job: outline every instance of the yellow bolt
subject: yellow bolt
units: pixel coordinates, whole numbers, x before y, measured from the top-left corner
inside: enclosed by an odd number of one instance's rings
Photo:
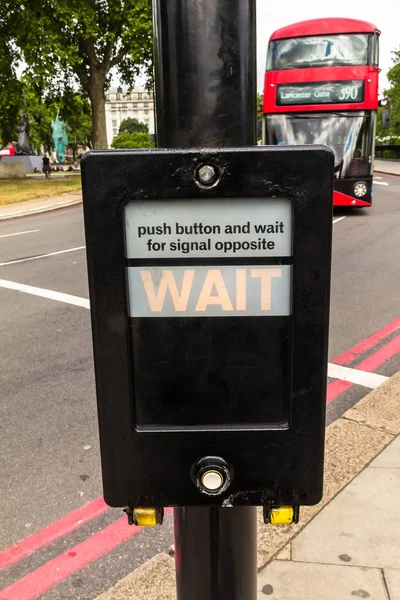
[[[293,523],[294,515],[294,510],[293,506],[280,506],[276,507],[271,507],[270,512],[270,523],[273,525],[288,525]]]
[[[157,512],[156,508],[134,508],[133,513],[133,520],[135,525],[145,527],[157,526]]]

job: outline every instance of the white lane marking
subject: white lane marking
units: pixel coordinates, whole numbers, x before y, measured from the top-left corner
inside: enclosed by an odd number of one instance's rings
[[[15,282],[0,279],[0,287],[25,293],[45,298],[62,302],[89,309],[90,307],[89,299],[58,292],[51,290],[35,287]]]
[[[3,238],[15,236],[27,234],[41,231],[38,229],[34,229],[36,230],[29,230],[20,232],[12,233],[8,234],[0,235],[0,238]]]
[[[0,263],[0,267],[30,261],[39,259],[47,257],[53,256],[85,249],[86,246],[80,246],[82,247],[77,247],[45,254],[35,256],[22,259],[19,259],[11,261]]]
[[[379,181],[373,180],[373,183],[376,185],[381,185],[386,186],[390,185],[388,183],[383,181]]]
[[[346,367],[332,363],[328,363],[328,376],[332,378],[339,379],[373,389],[375,389],[383,383],[389,378],[375,373],[368,372]]]
[[[347,217],[344,216],[340,217],[336,219],[333,220],[333,224],[334,224],[346,218]]]
[[[383,178],[379,176],[377,176],[375,174],[374,179],[379,179],[379,180]]]

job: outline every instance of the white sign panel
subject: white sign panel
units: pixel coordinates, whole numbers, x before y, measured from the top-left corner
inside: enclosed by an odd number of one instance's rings
[[[126,255],[132,262],[128,263],[129,304],[131,317],[261,316],[285,316],[291,314],[291,267],[286,259],[292,256],[292,225],[291,204],[288,199],[252,199],[136,202],[127,205],[125,209],[126,241]],[[277,264],[258,265],[253,260],[260,257],[274,259]],[[279,264],[279,258],[286,260],[286,264]],[[175,259],[169,267],[168,259]],[[157,265],[157,259],[162,260],[162,265]],[[235,263],[235,258],[240,259],[239,265]],[[246,257],[246,265],[241,264]],[[196,264],[198,258],[202,264]],[[183,262],[177,265],[177,259]]]
[[[285,316],[291,314],[291,265],[274,266],[241,266],[226,265],[220,266],[128,267],[130,317],[149,317],[254,316]]]
[[[287,257],[292,255],[292,229],[291,204],[288,199],[217,199],[193,201],[184,200],[168,201],[142,201],[130,203],[125,207],[126,251],[127,258],[140,259],[217,257]]]

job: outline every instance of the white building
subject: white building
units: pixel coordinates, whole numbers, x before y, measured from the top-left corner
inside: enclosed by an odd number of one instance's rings
[[[108,146],[110,147],[113,139],[118,134],[120,125],[123,120],[129,117],[134,118],[148,126],[150,134],[154,134],[155,130],[154,103],[153,93],[143,89],[137,89],[129,90],[120,86],[118,88],[112,87],[105,93],[106,101],[106,125]]]

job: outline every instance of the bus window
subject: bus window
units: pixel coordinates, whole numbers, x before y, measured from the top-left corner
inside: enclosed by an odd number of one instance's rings
[[[296,113],[265,115],[266,144],[277,145],[289,144],[294,145],[322,144],[331,148],[335,156],[335,172],[337,179],[346,176],[365,176],[370,175],[372,170],[373,116],[365,111],[356,111],[341,113]]]
[[[379,36],[380,35],[376,34],[374,36],[374,56],[373,65],[377,67],[378,67],[379,63]]]
[[[312,36],[274,40],[270,42],[267,61],[267,70],[276,70],[300,68],[336,66],[347,66],[366,65],[370,62],[368,54],[369,38],[375,37],[370,34],[344,34],[342,35],[330,35]]]

